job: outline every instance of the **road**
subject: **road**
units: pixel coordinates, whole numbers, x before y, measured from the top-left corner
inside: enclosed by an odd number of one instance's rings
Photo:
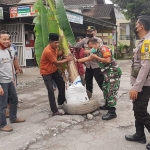
[[[101,150],[99,149],[108,150],[144,150],[146,145],[136,143],[128,142],[123,138],[127,134],[131,134],[135,132],[134,123],[134,118],[132,108],[132,103],[129,99],[129,95],[127,94],[131,87],[130,84],[130,65],[131,61],[125,60],[123,61],[118,61],[123,71],[120,89],[118,95],[117,112],[118,118],[108,121],[104,121],[100,118],[107,112],[105,111],[100,111],[100,115],[96,117],[92,120],[87,120],[85,116],[75,115],[68,115],[52,117],[52,114],[50,110],[47,96],[47,92],[42,79],[39,73],[39,68],[24,68],[24,75],[19,75],[18,80],[18,93],[19,99],[23,100],[23,103],[19,103],[18,108],[18,116],[26,118],[28,120],[24,123],[20,124],[10,124],[8,119],[8,123],[14,128],[14,131],[10,133],[0,132],[0,150]],[[94,83],[94,91],[92,99],[98,99],[101,105],[104,103],[102,93],[98,87],[96,83]],[[150,143],[150,136],[146,130],[147,139]],[[57,90],[55,93],[57,97]]]

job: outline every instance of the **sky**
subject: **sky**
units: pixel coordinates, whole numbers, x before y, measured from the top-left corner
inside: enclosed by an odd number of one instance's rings
[[[106,4],[111,4],[113,3],[109,0],[105,0]]]

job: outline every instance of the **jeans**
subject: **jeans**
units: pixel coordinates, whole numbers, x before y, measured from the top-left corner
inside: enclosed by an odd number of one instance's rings
[[[59,112],[58,111],[57,107],[56,105],[54,92],[53,87],[52,80],[54,80],[54,81],[57,85],[59,93],[58,96],[58,104],[61,105],[64,103],[65,99],[65,83],[62,77],[58,71],[57,71],[53,73],[48,75],[43,75],[43,79],[45,84],[48,91],[48,95],[49,99],[50,107],[53,113]]]
[[[2,96],[0,96],[0,128],[2,128],[7,125],[5,114],[5,111],[7,107],[8,96],[9,98],[10,108],[9,117],[10,121],[15,121],[17,118],[17,111],[18,99],[15,87],[13,83],[14,82],[9,82],[11,83],[1,83],[2,88],[4,91],[4,95]]]

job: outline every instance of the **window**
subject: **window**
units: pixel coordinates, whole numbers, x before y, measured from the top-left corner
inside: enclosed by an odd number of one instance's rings
[[[130,27],[129,23],[120,23],[120,27],[119,25],[120,29],[120,40],[130,40]]]

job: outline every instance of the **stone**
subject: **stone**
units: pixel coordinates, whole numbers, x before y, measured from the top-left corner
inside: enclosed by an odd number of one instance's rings
[[[58,130],[55,128],[51,128],[51,132],[52,131]]]
[[[53,137],[56,136],[56,132],[55,134],[54,132]]]
[[[87,119],[92,120],[94,116],[91,114],[87,114]]]
[[[100,115],[100,111],[96,111],[91,114],[94,116],[99,116]]]

